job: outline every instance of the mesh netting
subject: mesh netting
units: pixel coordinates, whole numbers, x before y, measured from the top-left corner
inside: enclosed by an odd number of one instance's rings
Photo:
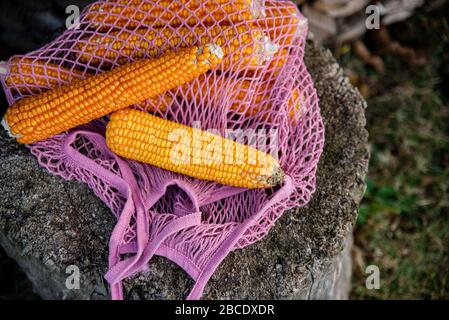
[[[106,146],[104,135],[107,117],[29,146],[39,163],[53,173],[67,179],[86,183],[110,208],[118,220],[110,241],[110,269],[105,278],[112,284],[112,298],[123,298],[121,281],[144,269],[154,255],[164,256],[181,266],[196,282],[189,298],[199,298],[210,276],[230,251],[243,248],[263,238],[286,209],[306,205],[314,191],[316,167],[323,147],[324,131],[315,90],[310,76],[303,62],[307,23],[291,1],[236,0],[184,1],[155,0],[151,1],[115,0],[95,2],[83,11],[79,26],[68,30],[53,42],[34,52],[12,58],[5,66],[8,72],[1,80],[10,104],[20,99],[129,62],[148,57],[157,57],[167,50],[215,41],[224,47],[226,58],[219,67],[189,84],[178,88],[157,99],[151,99],[135,107],[183,124],[213,130],[225,136],[229,131],[248,130],[274,132],[266,151],[277,155],[286,174],[285,182],[278,188],[249,190],[220,185],[213,182],[194,179],[149,165],[123,159],[113,154]]]

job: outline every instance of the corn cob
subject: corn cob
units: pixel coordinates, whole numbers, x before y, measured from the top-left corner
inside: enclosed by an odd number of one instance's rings
[[[55,88],[68,83],[85,78],[89,76],[76,69],[70,70],[52,63],[30,58],[13,58],[9,64],[9,75],[5,78],[5,82],[9,87],[13,87],[16,91],[23,95],[27,95],[31,93],[41,93],[43,88]],[[169,95],[164,95],[158,97],[150,98],[143,104],[145,110],[154,112],[158,110],[162,112],[166,111],[173,104],[173,97]]]
[[[48,62],[31,58],[12,58],[8,65],[9,73],[5,80],[6,85],[15,89],[22,94],[27,94],[39,92],[43,88],[54,88],[64,84],[69,83],[77,79],[84,78],[83,72],[75,69],[70,70],[58,65]]]
[[[300,19],[296,5],[290,1],[278,1],[268,0],[266,3],[266,18],[262,19],[258,19],[259,24],[264,31],[269,35],[270,40],[278,44],[280,48],[274,54],[269,64],[267,70],[270,72],[264,77],[277,76],[289,58],[289,52],[292,46],[298,46],[295,42],[301,34],[306,26],[305,25],[305,20]]]
[[[214,181],[219,183],[238,187],[251,188],[266,188],[276,186],[282,182],[284,175],[277,160],[267,154],[256,149],[199,129],[186,126],[170,121],[133,109],[125,109],[112,114],[111,118],[106,131],[106,142],[110,149],[120,156],[150,164],[168,170],[196,178]]]
[[[287,62],[290,55],[289,49],[283,48],[274,54],[273,58],[271,59],[267,68],[267,69],[272,75],[277,76],[281,70],[282,68]]]
[[[209,26],[215,24],[235,24],[263,16],[264,12],[259,0],[214,1],[210,0],[201,1],[197,0],[165,1],[151,2],[120,0],[116,0],[108,3],[101,3],[95,4],[88,9],[84,18],[90,23],[90,27],[100,31],[104,31],[112,29],[135,29],[144,26],[148,26],[152,28],[162,27],[169,25],[176,27],[183,25],[197,25],[201,23]]]
[[[168,10],[177,11],[184,9],[188,9],[192,11],[199,8],[203,7],[211,9],[215,9],[232,4],[236,8],[240,10],[250,9],[256,18],[265,14],[264,7],[264,0],[175,0],[177,1],[169,0],[158,0],[157,2],[145,0],[108,0],[110,1],[95,3],[89,8],[87,13],[95,12],[110,13],[129,12],[123,10],[130,9],[143,11],[147,13],[155,12],[156,13],[166,11]]]
[[[274,54],[267,69],[269,72],[265,78],[278,75],[282,68],[288,60],[291,47],[297,45],[295,42],[304,30],[305,26],[305,20],[301,20],[295,4],[289,1],[274,1],[270,0],[266,2],[267,7],[265,19],[258,19],[259,23],[265,32],[269,35],[270,39],[278,44],[280,49],[276,52]]]
[[[225,76],[220,76],[216,78],[212,76],[202,75],[197,80],[187,85],[182,86],[176,93],[180,97],[186,97],[187,100],[194,100],[199,104],[210,105],[215,102],[208,99],[212,99],[223,92],[224,88],[230,88],[231,93],[227,95],[228,99],[234,101],[230,106],[230,109],[237,112],[244,113],[248,116],[254,116],[263,108],[259,108],[260,101],[265,97],[264,89],[268,86],[264,86],[255,92],[250,92],[251,88],[251,81],[238,79],[236,80],[231,80]],[[250,95],[252,108],[247,108],[242,102],[248,99]]]
[[[174,101],[174,97],[168,93],[165,93],[161,95],[156,97],[150,98],[145,101],[138,104],[137,107],[140,110],[148,112],[154,112],[158,111],[160,112],[164,112],[171,107]]]
[[[261,26],[268,34],[270,38],[281,46],[292,45],[304,29],[305,25],[304,26],[305,21],[301,20],[296,5],[290,1],[273,1],[271,0],[266,2],[267,7],[265,19],[259,19],[258,21]]]
[[[144,57],[156,57],[161,53],[171,48],[188,47],[194,45],[203,45],[210,42],[216,43],[222,47],[226,57],[222,65],[222,69],[249,68],[260,66],[277,51],[277,46],[271,44],[268,38],[261,31],[242,26],[232,28],[216,26],[208,28],[203,26],[197,26],[193,28],[187,27],[179,27],[174,34],[170,28],[156,30],[140,29],[133,32],[128,31],[112,32],[106,35],[93,35],[74,46],[74,51],[80,62],[95,66],[101,65],[109,68],[112,62],[122,65],[128,63],[133,59],[140,59]]]
[[[175,93],[180,97],[185,97],[189,100],[196,100],[197,103],[202,103],[209,106],[215,102],[208,99],[212,99],[222,92],[224,88],[230,88],[234,91],[228,97],[228,99],[234,101],[230,106],[230,110],[245,114],[247,116],[256,116],[265,110],[273,107],[269,104],[265,103],[269,98],[271,91],[272,83],[264,82],[253,91],[251,87],[251,81],[238,79],[239,80],[230,80],[225,76],[215,78],[211,76],[202,75],[196,81],[182,87]],[[305,101],[304,95],[299,88],[295,88],[292,92],[289,98],[288,103],[289,116],[293,124],[296,124],[302,113]],[[251,99],[248,104],[242,104],[243,101],[248,100],[248,95]]]
[[[293,89],[290,97],[288,101],[288,105],[289,117],[290,118],[293,125],[296,125],[301,117],[302,117],[305,111],[306,99],[305,93],[300,90],[299,88],[294,88],[296,89]]]
[[[190,81],[220,63],[223,57],[223,53],[219,45],[209,44],[203,47],[194,47],[187,49],[182,49],[178,52],[170,52],[157,59],[147,59],[123,66],[114,69],[59,88],[48,91],[36,96],[27,97],[15,103],[7,110],[3,124],[20,143],[32,143],[49,137],[108,114],[112,112],[160,95],[167,91]]]

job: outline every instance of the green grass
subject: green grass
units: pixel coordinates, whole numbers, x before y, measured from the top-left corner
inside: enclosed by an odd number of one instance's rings
[[[447,87],[449,58],[449,41],[448,12],[440,12],[431,16],[421,14],[407,22],[406,26],[421,36],[409,44],[427,52],[428,62],[423,68],[410,68],[396,57],[385,56],[386,74],[379,74],[358,62],[350,51],[340,56],[339,60],[347,70],[358,75],[369,89],[367,117],[372,155],[365,198],[361,206],[355,233],[355,257],[352,299],[434,299],[449,298],[449,108]],[[380,269],[381,290],[366,290],[364,269],[368,265],[377,265]]]

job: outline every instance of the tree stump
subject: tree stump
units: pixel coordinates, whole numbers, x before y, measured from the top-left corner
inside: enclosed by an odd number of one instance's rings
[[[307,207],[287,211],[265,239],[243,250],[235,251],[226,258],[205,288],[204,299],[347,299],[350,286],[352,230],[364,190],[369,157],[364,112],[365,102],[358,92],[351,86],[329,51],[309,42],[307,46],[305,60],[317,88],[326,129],[326,144],[317,175],[317,190]],[[103,277],[107,269],[108,240],[114,225],[114,217],[101,201],[84,185],[76,182],[67,182],[48,173],[38,166],[37,162],[26,148],[17,144],[2,132],[0,138],[1,161],[0,178],[0,187],[2,198],[0,205],[0,243],[8,254],[21,266],[33,284],[37,293],[44,299],[109,299],[109,288]],[[154,258],[147,271],[125,282],[126,297],[130,299],[180,299],[186,297],[193,283],[182,270],[163,258]],[[79,290],[70,290],[66,288],[67,268],[73,264],[80,269],[81,281]]]

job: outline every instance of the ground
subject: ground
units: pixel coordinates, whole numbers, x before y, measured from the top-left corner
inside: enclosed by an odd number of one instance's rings
[[[390,29],[392,36],[401,41],[416,48],[427,57],[427,63],[420,67],[411,67],[396,57],[385,56],[386,69],[384,74],[380,74],[360,63],[346,46],[337,49],[338,59],[352,77],[358,78],[361,91],[366,97],[368,102],[367,117],[372,157],[368,177],[366,195],[361,207],[355,232],[354,271],[352,299],[414,299],[431,298],[436,299],[449,298],[449,199],[448,195],[449,179],[449,41],[448,8],[430,16],[422,11],[406,23]],[[380,270],[380,290],[368,290],[365,286],[364,268],[369,265],[377,265]]]

